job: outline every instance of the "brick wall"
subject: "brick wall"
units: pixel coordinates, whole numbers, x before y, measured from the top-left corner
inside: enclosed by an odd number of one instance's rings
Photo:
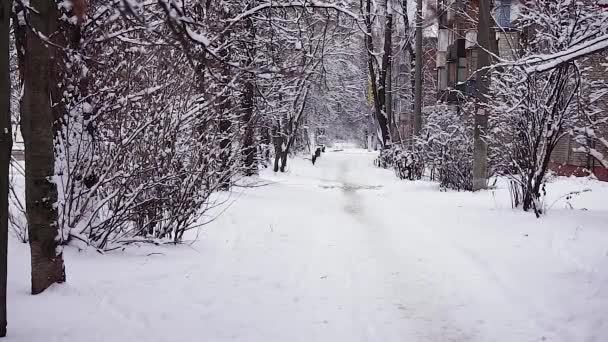
[[[599,179],[608,181],[608,169],[604,168],[597,160],[585,153],[574,152],[573,150],[581,146],[570,136],[565,136],[558,144],[552,156],[552,169],[559,174],[568,175],[585,175],[592,171]],[[607,63],[608,52],[604,52],[592,55],[580,62],[581,69],[587,68],[586,78],[593,81],[608,82],[608,77],[606,71],[606,67],[601,65]],[[599,110],[598,117],[599,118],[608,116],[608,96],[605,96],[596,103]],[[605,138],[608,138],[608,124],[602,124],[596,132],[596,133]],[[608,150],[600,143],[596,141],[595,148],[608,157]],[[584,2],[591,4],[595,4],[595,0],[584,0]],[[589,94],[589,91],[582,89],[582,94]]]
[[[583,169],[592,170],[597,174],[606,174],[605,170],[597,160],[586,153],[576,152],[573,150],[581,146],[569,135],[561,139],[558,144],[551,157],[552,165],[554,170],[561,174],[581,174]],[[608,81],[608,75],[606,74],[605,67],[601,65],[606,62],[607,53],[600,53],[589,57],[580,64],[584,68],[589,68],[585,78],[594,81]],[[600,111],[597,117],[604,117],[608,116],[608,96],[606,96],[597,102],[597,106]],[[605,138],[608,138],[608,124],[602,124],[599,128],[596,133]],[[608,155],[608,150],[600,143],[595,141],[595,148],[605,155]],[[582,88],[582,94],[588,94],[589,92]]]

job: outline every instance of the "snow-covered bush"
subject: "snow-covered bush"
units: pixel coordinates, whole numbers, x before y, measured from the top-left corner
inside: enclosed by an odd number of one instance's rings
[[[404,180],[413,180],[420,179],[424,171],[424,166],[419,151],[413,151],[396,144],[381,150],[379,156],[375,159],[374,163],[376,167],[385,168],[385,169],[392,168],[399,179]]]
[[[157,21],[143,28],[139,21],[156,15],[152,8],[140,9],[139,18],[115,14],[101,2],[91,2],[100,14],[95,20],[104,22],[109,33],[93,25],[86,25],[79,33],[84,43],[65,53],[58,75],[61,96],[55,108],[57,116],[55,147],[55,181],[58,187],[58,204],[60,235],[63,244],[78,240],[102,250],[109,250],[134,242],[181,241],[185,232],[198,226],[210,203],[211,194],[230,185],[233,176],[239,173],[243,157],[237,150],[242,145],[237,137],[241,130],[240,109],[231,99],[240,95],[233,89],[239,89],[226,78],[216,76],[225,70],[222,64],[196,69],[188,61],[194,55],[203,53],[197,46],[188,46],[186,50],[174,47],[169,22]],[[95,56],[94,60],[82,56]]]
[[[543,195],[547,172],[552,152],[561,138],[581,127],[581,120],[589,104],[589,97],[581,93],[588,83],[577,60],[584,57],[586,49],[579,48],[578,44],[595,39],[597,33],[606,30],[606,15],[594,5],[572,1],[539,0],[525,2],[518,25],[523,35],[519,61],[498,64],[499,69],[493,73],[490,123],[492,128],[489,136],[492,156],[498,173],[509,176],[517,187],[511,187],[515,206],[521,205],[525,211],[533,210],[537,216],[544,212]],[[566,51],[581,51],[580,56],[554,59],[555,55],[561,55]]]
[[[460,114],[445,105],[437,105],[426,115],[421,136],[416,139],[416,149],[425,166],[430,170],[432,177],[439,181],[441,187],[458,190],[472,190],[473,139],[472,130],[469,118],[464,114]],[[470,105],[464,105],[460,113],[466,113]]]
[[[397,152],[395,148],[385,148],[380,150],[378,157],[374,160],[374,165],[377,167],[387,169],[393,167],[395,163],[396,155]]]
[[[493,101],[494,112],[491,117],[492,123],[491,145],[493,158],[498,166],[497,171],[509,177],[521,187],[521,201],[515,201],[516,205],[522,204],[525,211],[533,210],[537,215],[543,213],[542,192],[551,155],[559,140],[575,127],[577,119],[576,98],[579,92],[580,76],[577,66],[570,62],[544,74],[527,74],[522,68],[516,67],[507,68],[493,79],[495,97]]]
[[[241,1],[210,2],[204,5],[197,1],[165,2],[121,2],[110,4],[99,0],[90,2],[90,12],[95,14],[95,24],[85,25],[79,32],[82,44],[65,53],[61,86],[62,98],[57,110],[60,123],[56,140],[56,171],[59,190],[59,223],[64,243],[76,238],[101,249],[112,249],[133,241],[181,240],[185,231],[197,226],[208,205],[212,193],[229,188],[236,174],[254,174],[259,159],[256,152],[280,140],[281,169],[285,168],[287,154],[297,135],[312,83],[319,82],[325,54],[341,47],[327,42],[349,38],[348,20],[352,26],[354,20],[307,9],[301,6],[255,7]],[[280,26],[264,18],[282,18]],[[278,129],[274,137],[265,133],[274,128]],[[248,10],[254,11],[241,17]]]
[[[90,0],[73,7],[70,2],[65,3],[50,47],[54,54],[49,90],[53,112],[54,153],[46,148],[49,170],[54,166],[50,199],[51,225],[59,227],[59,239],[65,244],[78,239],[103,251],[136,241],[181,240],[185,231],[197,226],[214,192],[229,189],[236,175],[256,173],[258,161],[269,159],[269,147],[278,147],[275,154],[284,171],[289,150],[296,142],[303,119],[310,110],[311,87],[327,80],[326,56],[334,61],[349,61],[342,44],[350,41],[358,29],[357,16],[347,6],[300,2],[258,5],[237,0],[213,1],[118,1]],[[25,39],[18,39],[16,52],[26,51]],[[14,34],[26,32],[25,21]],[[23,212],[15,209],[14,216],[24,218]],[[55,207],[59,215],[55,223]],[[58,192],[55,204],[55,184]]]
[[[416,180],[421,178],[423,174],[424,170],[424,165],[419,151],[413,151],[402,148],[396,145],[393,149],[393,167],[398,178],[402,180]]]
[[[466,115],[471,110],[472,104],[466,104],[461,108],[460,113],[446,105],[440,104],[426,109],[421,135],[416,138],[412,148],[406,148],[396,144],[388,148],[381,150],[379,155],[375,162],[375,166],[383,168],[393,168],[400,179],[407,179],[411,180],[420,179],[425,171],[429,172],[430,179],[439,181],[441,187],[445,189],[466,190],[472,190],[473,138],[473,131],[471,121],[471,117]]]

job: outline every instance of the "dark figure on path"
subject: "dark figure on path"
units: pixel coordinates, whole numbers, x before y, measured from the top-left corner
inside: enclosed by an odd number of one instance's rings
[[[318,157],[319,158],[321,155],[321,153],[322,149],[319,147],[317,147],[312,157],[312,162],[314,166]]]

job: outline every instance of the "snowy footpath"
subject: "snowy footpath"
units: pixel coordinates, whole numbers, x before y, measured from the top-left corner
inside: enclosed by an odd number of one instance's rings
[[[584,179],[556,179],[548,186],[550,211],[540,220],[529,214],[511,209],[506,188],[477,193],[441,192],[435,183],[398,181],[391,171],[375,169],[372,164],[375,154],[353,150],[325,153],[314,168],[306,159],[291,160],[288,174],[263,173],[259,180],[269,185],[248,189],[238,189],[229,208],[216,220],[204,227],[191,245],[154,247],[144,246],[104,255],[68,248],[65,253],[68,283],[59,285],[38,296],[29,296],[29,252],[27,246],[12,240],[9,252],[9,341],[30,342],[117,342],[310,341],[346,342],[363,341],[398,342],[498,341],[513,342],[539,341],[608,342],[608,184]],[[563,194],[589,188],[593,190],[568,200]]]

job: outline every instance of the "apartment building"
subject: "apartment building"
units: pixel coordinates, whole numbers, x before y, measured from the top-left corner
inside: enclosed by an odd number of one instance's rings
[[[477,10],[479,6],[479,0],[437,0],[438,33],[436,58],[438,100],[458,108],[469,97],[476,96],[476,83],[474,74],[477,69]],[[580,176],[592,173],[600,179],[608,181],[608,169],[604,168],[598,160],[584,152],[575,152],[580,146],[571,135],[565,135],[560,141],[552,155],[550,167],[560,175],[576,175]],[[496,44],[495,49],[502,58],[513,60],[518,49],[520,34],[514,25],[518,17],[520,6],[519,0],[494,0],[493,16],[496,23]],[[594,80],[603,80],[608,81],[608,76],[605,65],[608,53],[591,56],[583,62],[584,66],[589,68],[589,77]],[[603,145],[591,139],[589,143],[607,157],[608,151]],[[608,99],[599,103],[600,115],[608,115]],[[608,140],[608,123],[600,128],[599,135]]]
[[[477,42],[477,11],[479,4],[479,0],[438,0],[437,8],[438,18],[438,37],[437,56],[438,100],[450,104],[457,105],[468,97],[476,96],[476,88],[475,73],[477,66],[478,47]],[[518,45],[519,35],[512,22],[517,18],[518,0],[496,0],[493,15],[496,19],[497,26],[496,31],[497,49],[502,58],[513,58]]]

